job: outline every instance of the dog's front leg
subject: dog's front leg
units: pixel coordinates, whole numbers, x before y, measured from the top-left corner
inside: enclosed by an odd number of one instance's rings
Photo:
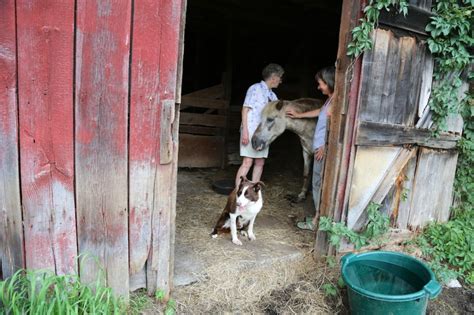
[[[253,232],[253,227],[256,217],[255,215],[252,219],[251,217],[248,228],[248,236],[249,240],[253,241],[257,239],[256,238]]]
[[[231,230],[232,242],[237,245],[242,245],[242,242],[238,239],[237,234],[236,219],[237,221],[237,214],[231,213],[230,214],[230,226]]]

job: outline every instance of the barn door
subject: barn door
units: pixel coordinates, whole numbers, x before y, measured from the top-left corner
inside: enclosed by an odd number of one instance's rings
[[[367,218],[366,209],[370,202],[382,204],[381,211],[390,216],[392,227],[403,229],[414,229],[422,226],[431,221],[446,221],[449,217],[449,209],[452,203],[453,184],[458,153],[454,150],[462,125],[459,119],[453,119],[448,133],[442,134],[440,138],[433,138],[429,129],[431,123],[429,109],[427,105],[432,83],[433,61],[427,46],[425,28],[430,16],[431,1],[410,1],[408,17],[385,13],[381,15],[379,27],[372,33],[373,49],[365,53],[362,60],[355,129],[355,146],[352,150],[351,159],[352,166],[348,186],[348,198],[342,218],[350,229],[359,230],[365,227]]]
[[[172,283],[174,256],[174,230],[176,199],[178,137],[178,116],[179,112],[181,77],[185,0],[167,1],[135,1],[131,66],[130,120],[130,133],[129,170],[130,174],[129,197],[130,215],[129,219],[130,247],[130,291],[144,287],[153,295],[158,289],[169,295]]]

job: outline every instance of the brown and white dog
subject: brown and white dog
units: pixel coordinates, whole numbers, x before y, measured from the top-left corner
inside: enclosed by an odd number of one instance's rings
[[[242,245],[242,243],[237,236],[237,230],[241,231],[241,234],[248,237],[248,239],[252,241],[256,239],[253,230],[255,219],[262,207],[263,203],[262,192],[261,190],[264,185],[261,181],[255,183],[242,176],[239,186],[232,191],[229,196],[226,205],[211,234],[212,238],[216,238],[218,234],[231,231],[232,242],[237,245]]]

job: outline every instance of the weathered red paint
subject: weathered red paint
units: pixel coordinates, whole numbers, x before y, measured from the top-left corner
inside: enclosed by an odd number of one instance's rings
[[[69,273],[75,270],[74,260],[77,255],[74,204],[73,113],[73,47],[74,25],[74,1],[49,0],[45,1],[22,1],[17,2],[19,109],[22,189],[25,227],[26,263],[27,268],[46,268],[55,270],[59,273]]]
[[[1,1],[0,6],[0,262],[0,272],[5,278],[10,276],[18,269],[24,267],[24,256],[22,222],[20,199],[18,148],[17,100],[16,95],[17,88],[16,81],[16,54],[15,5],[14,1]]]
[[[171,126],[162,126],[164,119],[161,114],[166,111],[162,106],[174,106],[178,58],[179,30],[182,11],[181,1],[158,1],[146,0],[135,2],[134,9],[130,119],[130,229],[130,264],[130,272],[132,276],[144,268],[147,261],[147,268],[155,271],[147,273],[148,289],[157,287],[157,275],[163,283],[168,282],[170,266],[163,266],[156,274],[157,263],[152,264],[152,258],[164,260],[164,264],[169,264],[171,231],[170,226],[170,211],[169,206],[160,213],[158,207],[170,203],[175,187],[164,181],[166,177],[162,172],[171,172],[172,165],[159,166],[161,159],[160,152],[160,135],[162,128],[171,128]],[[161,286],[162,290],[169,290],[169,286]]]
[[[119,294],[127,298],[129,289],[128,257],[127,174],[127,132],[131,14],[131,0],[127,1],[77,1],[76,17],[76,116],[76,176],[78,231],[78,241],[80,253],[86,253],[98,260],[86,259],[80,264],[81,279],[87,283],[96,281],[103,267],[106,271],[106,284]]]

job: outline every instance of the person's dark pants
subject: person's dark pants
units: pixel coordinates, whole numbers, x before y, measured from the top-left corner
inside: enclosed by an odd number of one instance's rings
[[[319,215],[319,210],[321,195],[321,187],[324,168],[324,158],[319,161],[314,160],[313,164],[312,181],[312,198],[314,204],[310,205],[307,202],[304,207],[305,217],[310,217],[312,218]]]

